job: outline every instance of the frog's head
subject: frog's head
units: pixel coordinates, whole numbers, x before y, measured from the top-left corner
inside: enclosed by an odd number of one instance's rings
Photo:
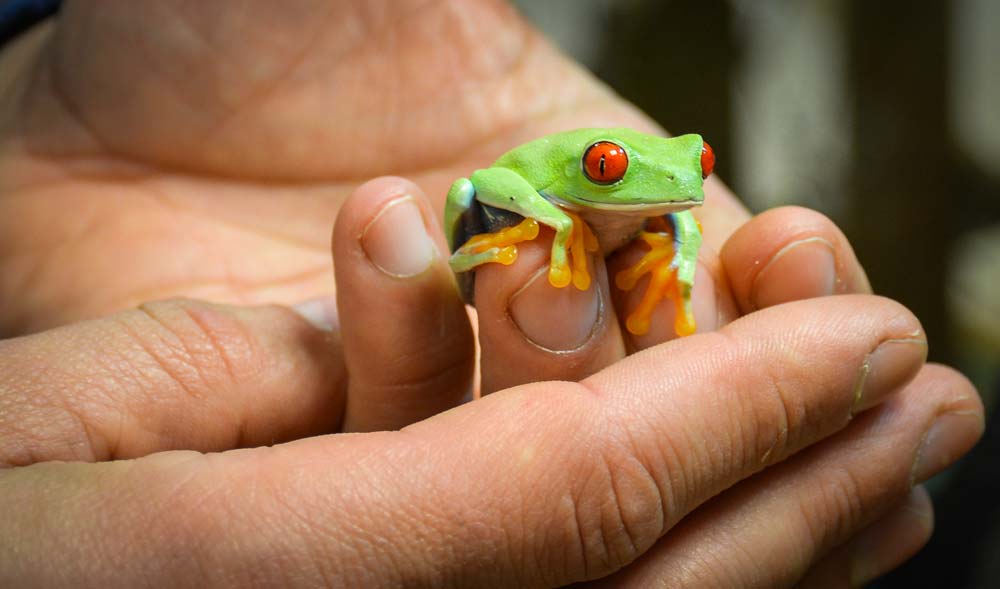
[[[714,153],[699,135],[691,134],[670,138],[659,137],[628,129],[584,129],[568,133],[562,145],[565,169],[545,191],[571,205],[614,212],[651,216],[680,211],[701,204],[704,198],[702,184],[714,166]]]

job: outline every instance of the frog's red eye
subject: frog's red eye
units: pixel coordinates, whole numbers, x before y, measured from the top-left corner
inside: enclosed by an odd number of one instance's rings
[[[628,168],[628,156],[622,147],[612,142],[602,141],[591,145],[584,154],[582,162],[584,172],[589,180],[597,184],[605,185],[617,182],[623,178]]]
[[[701,158],[702,175],[704,179],[711,175],[713,171],[715,163],[715,155],[713,150],[707,142],[703,142],[703,146]]]

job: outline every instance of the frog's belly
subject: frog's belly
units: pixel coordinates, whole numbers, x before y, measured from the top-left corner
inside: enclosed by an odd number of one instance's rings
[[[611,213],[607,211],[581,210],[575,211],[591,227],[598,239],[601,249],[601,254],[606,255],[621,247],[634,239],[637,234],[645,227],[649,217],[642,215]]]

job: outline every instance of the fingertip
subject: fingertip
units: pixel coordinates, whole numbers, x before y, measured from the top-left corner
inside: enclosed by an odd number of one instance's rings
[[[892,570],[913,556],[929,541],[934,529],[934,514],[933,507],[929,494],[923,486],[915,486],[909,495],[888,513],[863,531],[848,544],[850,578],[851,586],[860,587]]]
[[[380,177],[358,187],[341,209],[334,229],[333,252],[337,291],[337,306],[347,364],[351,375],[343,426],[348,431],[396,429],[457,405],[470,388],[474,350],[468,318],[448,266],[447,250],[433,207],[416,184],[399,177]]]
[[[870,293],[870,284],[847,239],[836,225],[821,213],[800,207],[790,206],[770,210],[762,213],[738,229],[722,248],[721,257],[736,300],[744,313],[791,301],[835,294]]]
[[[384,176],[367,181],[356,188],[338,212],[334,227],[333,240],[333,247],[335,258],[339,252],[356,244],[367,230],[374,227],[374,222],[394,204],[401,204],[401,199],[410,199],[419,212],[424,231],[439,251],[445,251],[444,244],[436,214],[423,191],[413,182],[405,178],[393,176]],[[415,225],[412,229],[421,229]]]

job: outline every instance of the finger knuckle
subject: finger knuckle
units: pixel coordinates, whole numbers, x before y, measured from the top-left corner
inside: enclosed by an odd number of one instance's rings
[[[658,482],[644,463],[632,449],[613,444],[594,453],[580,467],[575,484],[565,500],[569,517],[566,522],[568,534],[578,547],[580,565],[588,576],[606,574],[631,562],[653,545],[664,531],[665,511],[664,502]]]
[[[866,493],[867,486],[849,467],[838,469],[831,469],[830,474],[817,484],[811,487],[800,501],[799,506],[803,535],[809,541],[800,545],[802,552],[797,558],[804,564],[812,561],[816,556],[816,552],[843,539],[850,531],[858,528],[866,514],[870,512],[874,499],[870,492]],[[905,491],[899,485],[887,485],[877,494],[895,496]]]
[[[241,320],[219,307],[185,300],[170,300],[141,305],[134,313],[123,316],[119,324],[144,357],[143,363],[153,369],[152,378],[165,377],[189,396],[200,399],[211,393],[214,387],[224,382],[241,382],[249,380],[263,369],[263,359],[254,336]]]
[[[764,376],[760,394],[747,397],[746,402],[751,405],[747,413],[754,418],[744,420],[748,426],[741,429],[747,437],[743,442],[743,447],[750,451],[744,458],[747,465],[765,464],[781,460],[795,443],[803,427],[809,420],[806,402],[796,390],[796,384],[789,381],[789,375],[765,365],[761,367]]]

